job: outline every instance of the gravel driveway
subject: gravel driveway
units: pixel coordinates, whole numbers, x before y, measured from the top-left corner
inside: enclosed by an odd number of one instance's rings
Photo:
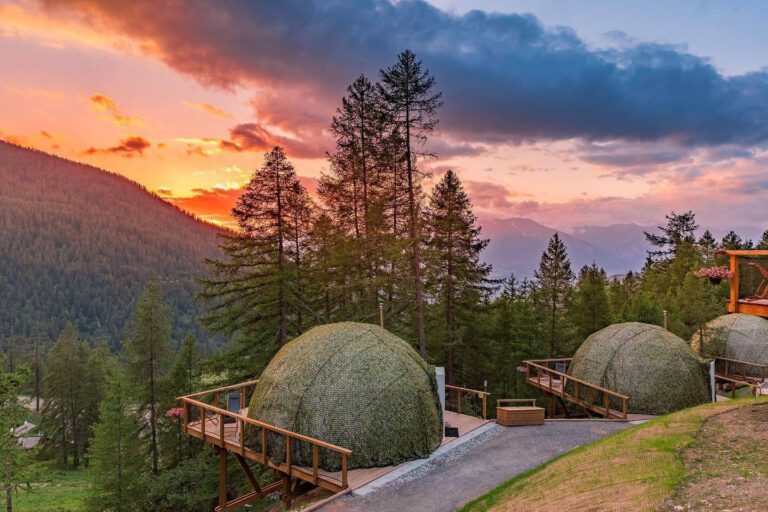
[[[448,512],[456,510],[468,502],[515,476],[538,466],[557,455],[616,431],[629,427],[628,423],[597,421],[549,421],[543,426],[520,427],[508,428],[495,426],[480,436],[403,476],[384,487],[366,496],[346,496],[322,508],[322,512],[422,512]]]

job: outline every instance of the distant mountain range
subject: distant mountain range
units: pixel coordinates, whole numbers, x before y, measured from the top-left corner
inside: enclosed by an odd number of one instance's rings
[[[642,226],[635,224],[618,224],[607,226],[589,226],[579,228],[572,233],[566,233],[540,224],[530,219],[513,217],[504,219],[481,219],[484,236],[491,240],[483,258],[494,266],[494,276],[505,277],[512,273],[519,277],[531,277],[549,240],[554,233],[558,232],[566,245],[575,273],[582,265],[588,265],[594,262],[605,269],[609,275],[624,274],[630,270],[639,270],[643,265],[649,246],[645,240],[644,231],[654,231],[656,226]]]
[[[55,336],[67,321],[73,322],[82,334],[93,340],[106,339],[115,347],[123,339],[125,326],[137,297],[149,278],[156,277],[163,281],[168,301],[174,312],[174,336],[178,340],[188,332],[209,339],[196,323],[200,307],[195,298],[197,279],[205,276],[204,258],[216,255],[218,228],[199,221],[122,176],[36,151],[0,142],[0,336],[40,334]]]

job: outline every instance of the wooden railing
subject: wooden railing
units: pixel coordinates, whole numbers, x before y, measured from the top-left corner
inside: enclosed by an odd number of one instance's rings
[[[446,384],[445,386],[447,394],[451,394],[455,397],[456,405],[456,411],[458,414],[462,414],[462,405],[463,399],[462,395],[476,396],[481,402],[481,412],[480,416],[484,419],[487,419],[487,397],[491,395],[489,392],[477,390],[456,386]],[[449,402],[446,398],[446,409],[448,408]]]
[[[177,398],[183,407],[183,431],[187,434],[246,458],[259,462],[283,473],[290,478],[295,477],[336,491],[348,488],[348,459],[352,452],[351,450],[314,438],[256,420],[238,412],[233,412],[220,407],[222,393],[238,390],[241,397],[241,404],[245,404],[248,388],[256,385],[257,381],[250,381],[232,386],[222,387]],[[341,475],[340,486],[321,482],[325,478],[319,473],[320,449],[338,454],[341,460]],[[308,443],[311,447],[312,455],[312,469],[294,466],[292,453],[294,442]],[[285,438],[284,463],[274,462],[269,459],[267,443],[268,435]],[[246,427],[258,429],[258,446],[248,447],[249,438],[246,434]],[[236,425],[235,439],[225,434],[225,425]],[[212,398],[214,403],[210,404],[204,400]],[[193,416],[197,416],[197,420],[193,422]]]
[[[765,258],[768,257],[768,250],[717,250],[716,254],[726,255],[729,259],[729,265],[732,276],[729,282],[730,288],[730,292],[729,299],[727,303],[727,310],[731,313],[740,313],[768,317],[768,306],[760,301],[754,302],[752,296],[757,290],[749,286],[745,286],[749,283],[741,281],[748,276],[742,276],[742,271],[757,272],[747,266],[742,265],[741,259]]]
[[[527,377],[527,381],[532,385],[555,396],[559,396],[564,400],[575,404],[589,411],[601,414],[606,418],[627,419],[629,397],[613,391],[566,374],[567,367],[573,359],[568,358],[525,361]],[[562,372],[551,368],[559,363],[564,365]]]
[[[753,380],[761,383],[765,381],[768,376],[768,365],[745,361],[720,357],[704,356],[713,358],[715,362],[715,369],[716,373],[727,377],[736,378],[743,380]]]

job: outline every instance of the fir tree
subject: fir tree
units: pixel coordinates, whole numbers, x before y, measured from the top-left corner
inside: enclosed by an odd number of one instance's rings
[[[63,466],[68,466],[70,457],[73,467],[80,466],[83,453],[87,443],[95,416],[92,412],[94,405],[99,403],[102,377],[95,374],[101,369],[90,365],[89,349],[85,342],[78,339],[78,335],[73,325],[67,323],[49,354],[48,366],[42,382],[44,401],[42,412],[42,429],[46,434],[43,440],[43,450],[46,454],[60,457]]]
[[[157,281],[151,281],[145,288],[138,300],[131,320],[125,347],[129,361],[128,375],[136,393],[140,417],[144,419],[142,427],[149,430],[149,440],[148,447],[152,473],[155,477],[159,472],[160,458],[158,438],[159,409],[164,400],[163,392],[171,351],[170,331],[171,321],[169,309],[163,302],[163,289]]]
[[[453,383],[453,363],[454,348],[465,342],[462,333],[468,323],[472,323],[480,301],[492,291],[489,278],[491,266],[480,261],[480,254],[490,241],[480,237],[480,230],[469,199],[458,177],[452,170],[448,170],[442,180],[436,185],[431,198],[429,213],[429,237],[426,244],[426,272],[429,286],[437,297],[437,307],[442,313],[443,319],[441,331],[445,334],[441,344],[446,372],[446,382]]]
[[[144,439],[140,434],[141,428],[131,397],[130,386],[122,375],[116,373],[108,384],[104,399],[100,406],[100,422],[96,425],[94,438],[90,451],[93,468],[91,472],[93,485],[89,501],[90,509],[99,511],[125,512],[142,510],[141,502],[146,490],[145,470],[146,466]]]
[[[441,92],[435,92],[435,79],[409,49],[399,54],[396,64],[380,72],[381,81],[379,90],[396,129],[401,137],[404,145],[403,159],[406,165],[408,197],[408,210],[410,229],[413,283],[414,283],[414,300],[416,308],[416,327],[419,351],[426,358],[426,347],[424,323],[424,306],[422,293],[420,248],[419,207],[417,200],[417,192],[414,143],[424,144],[437,123],[436,113],[441,104]]]
[[[711,232],[707,229],[698,240],[697,244],[702,253],[703,261],[707,266],[713,263],[715,259],[715,251],[717,248],[717,243]]]
[[[13,493],[15,486],[21,482],[24,471],[29,462],[29,457],[25,450],[18,444],[18,440],[14,434],[14,430],[23,423],[27,412],[18,399],[22,387],[29,378],[29,373],[24,367],[13,373],[7,373],[0,370],[0,472],[5,493],[6,511],[11,512],[13,508]]]
[[[569,312],[578,336],[583,339],[611,323],[611,310],[607,290],[607,277],[604,270],[594,263],[590,266],[583,266],[580,270],[571,306]]]
[[[526,279],[520,281],[513,275],[503,281],[502,292],[494,303],[495,321],[493,339],[496,343],[496,351],[494,375],[501,396],[520,396],[519,367],[524,359],[540,356],[534,349],[535,342],[541,337],[539,313],[533,300],[535,291],[532,284]]]
[[[756,249],[763,250],[768,250],[768,230],[765,230],[762,235],[756,246]]]
[[[225,258],[221,260],[208,260],[213,277],[203,281],[200,296],[207,302],[209,310],[202,322],[212,331],[238,335],[239,347],[231,356],[240,362],[243,375],[258,373],[260,364],[291,337],[298,334],[297,312],[311,310],[301,292],[297,264],[301,265],[301,242],[310,229],[305,213],[293,211],[294,207],[310,208],[304,189],[298,183],[294,169],[281,148],[277,147],[265,154],[263,166],[254,173],[232,212],[240,231],[225,237],[221,246]],[[265,355],[257,361],[250,359],[260,351]]]
[[[549,241],[546,251],[542,254],[539,267],[534,273],[539,296],[546,310],[547,323],[545,340],[548,345],[548,357],[561,357],[566,355],[567,343],[571,334],[571,329],[566,317],[566,312],[571,296],[574,277],[565,245],[556,232]]]
[[[678,247],[682,244],[689,244],[691,245],[695,243],[695,232],[698,227],[695,222],[695,214],[691,211],[681,214],[677,214],[673,211],[668,215],[666,215],[667,222],[666,226],[659,226],[660,234],[645,233],[646,240],[657,249],[648,251],[649,257],[653,260],[663,260],[674,254]]]
[[[745,245],[741,237],[732,230],[730,230],[723,238],[720,243],[720,248],[727,250],[737,250],[745,248]]]

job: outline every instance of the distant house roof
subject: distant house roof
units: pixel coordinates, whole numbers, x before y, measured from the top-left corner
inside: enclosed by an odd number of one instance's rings
[[[24,436],[35,429],[36,425],[29,422],[30,421],[25,421],[22,425],[13,429],[13,434],[17,437]]]
[[[37,446],[42,438],[42,436],[30,436],[28,437],[20,437],[18,440],[18,445],[25,449],[31,449]]]

